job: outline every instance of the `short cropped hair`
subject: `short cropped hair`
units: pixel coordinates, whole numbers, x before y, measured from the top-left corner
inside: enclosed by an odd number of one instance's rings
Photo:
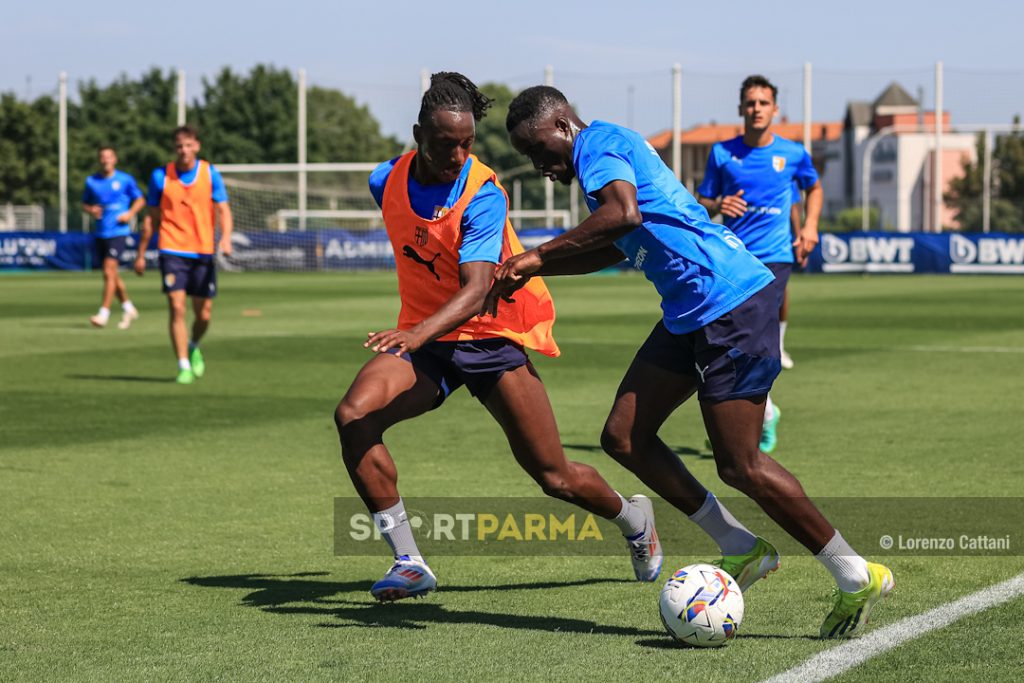
[[[777,102],[778,88],[773,84],[764,76],[759,74],[755,74],[747,77],[742,83],[740,91],[740,103],[742,104],[747,90],[754,87],[761,87],[770,89],[772,93],[772,97],[773,101]]]
[[[562,92],[551,86],[542,85],[530,87],[519,93],[510,104],[506,120],[506,129],[510,132],[524,122],[528,122],[532,125],[534,121],[560,107],[568,105],[568,101]]]
[[[176,138],[180,135],[184,135],[193,139],[199,141],[199,134],[197,129],[189,125],[182,125],[174,129],[172,136],[172,138]]]

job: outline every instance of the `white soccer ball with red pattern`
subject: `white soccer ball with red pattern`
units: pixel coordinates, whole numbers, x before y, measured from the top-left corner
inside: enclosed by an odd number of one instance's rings
[[[719,568],[708,564],[693,564],[680,569],[667,581],[660,595],[660,615],[665,628],[677,640],[693,646],[710,647],[725,645],[736,636],[744,615],[744,600],[741,592],[733,577]]]

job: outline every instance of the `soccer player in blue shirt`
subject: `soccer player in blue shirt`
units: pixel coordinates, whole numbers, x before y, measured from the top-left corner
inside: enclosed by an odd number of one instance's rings
[[[885,566],[864,561],[810,501],[796,477],[758,448],[766,397],[779,368],[778,303],[772,275],[727,227],[712,223],[705,209],[687,192],[643,137],[631,130],[606,122],[583,123],[560,91],[545,85],[523,90],[511,103],[506,123],[514,147],[548,178],[567,184],[577,177],[592,213],[580,225],[538,247],[507,259],[498,269],[483,310],[492,313],[533,275],[568,275],[596,271],[626,259],[650,280],[661,297],[663,316],[639,350],[620,385],[600,440],[604,450],[670,503],[686,514],[716,541],[722,553],[720,566],[735,577],[742,591],[780,566],[777,550],[765,539],[752,535],[693,475],[657,435],[662,424],[680,404],[696,392],[722,480],[756,501],[772,519],[816,556],[838,582],[835,604],[819,630],[825,638],[849,635],[865,623],[873,606],[893,588],[892,574]]]
[[[709,156],[703,180],[698,189],[698,200],[712,216],[721,213],[727,226],[742,240],[749,251],[771,269],[776,278],[773,286],[781,309],[794,260],[802,265],[818,242],[818,224],[822,203],[823,191],[810,156],[802,145],[773,134],[771,124],[778,111],[776,102],[777,88],[763,76],[751,75],[741,85],[739,111],[744,121],[744,135],[714,145]],[[777,445],[776,429],[781,413],[768,396],[760,445],[762,452],[771,453]],[[794,186],[807,192],[805,220],[794,239],[791,230],[791,210],[794,200]],[[780,323],[780,356],[782,332]]]
[[[97,149],[100,171],[86,178],[82,199],[83,210],[96,219],[96,247],[97,261],[101,264],[104,282],[101,307],[90,319],[91,325],[101,328],[106,326],[109,320],[111,303],[115,292],[122,305],[122,318],[118,325],[118,329],[127,329],[140,315],[128,296],[126,286],[118,271],[121,254],[125,249],[127,236],[131,234],[133,220],[145,204],[143,195],[132,176],[116,169],[118,159],[114,147],[104,146]]]

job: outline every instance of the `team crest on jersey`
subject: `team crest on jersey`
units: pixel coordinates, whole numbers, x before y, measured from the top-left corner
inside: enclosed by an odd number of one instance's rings
[[[773,169],[777,172],[781,172],[785,168],[786,164],[786,159],[781,156],[772,156],[772,165]]]
[[[429,234],[427,228],[419,226],[416,226],[415,229],[415,236],[414,234],[415,243],[420,246],[426,246],[428,240]]]
[[[118,191],[121,187],[121,186],[120,182],[115,180],[112,184],[111,186],[113,190]]]

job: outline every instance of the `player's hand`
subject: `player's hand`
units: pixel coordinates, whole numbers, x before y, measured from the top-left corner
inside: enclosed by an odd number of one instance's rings
[[[98,205],[92,205],[87,208],[87,213],[96,219],[101,219],[103,215],[103,210],[102,206]]]
[[[132,216],[131,212],[125,212],[118,215],[116,219],[118,223],[125,224],[131,223]]]
[[[794,255],[797,262],[801,267],[805,267],[809,257],[819,242],[818,229],[805,226],[800,232],[793,243]]]
[[[400,353],[410,353],[419,349],[425,343],[414,332],[395,329],[390,329],[380,332],[369,332],[367,341],[362,345],[376,353],[384,353],[394,348]]]
[[[140,253],[140,255],[136,259],[134,263],[134,270],[137,275],[140,276],[144,275],[146,265],[144,253]]]
[[[232,256],[232,246],[230,238],[222,237],[219,244],[221,253],[226,256]]]
[[[515,300],[510,297],[514,292],[526,285],[532,275],[538,271],[543,264],[538,252],[534,249],[511,257],[499,266],[494,275],[494,280],[481,309],[481,315],[497,316],[499,298],[511,303]]]
[[[733,195],[724,196],[721,201],[719,211],[724,216],[735,218],[742,216],[746,212],[747,206],[747,202],[742,197],[745,190],[740,190],[737,194]]]

